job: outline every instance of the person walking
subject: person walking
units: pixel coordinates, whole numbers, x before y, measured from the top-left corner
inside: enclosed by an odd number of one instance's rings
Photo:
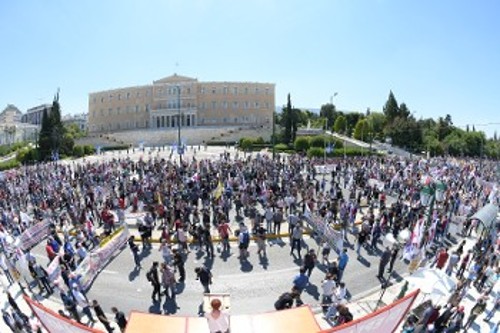
[[[308,253],[305,255],[304,260],[304,268],[306,269],[307,275],[310,278],[312,271],[314,268],[316,264],[317,260],[317,256],[314,250],[315,249],[310,249]]]
[[[212,311],[206,314],[205,317],[207,321],[209,328],[210,333],[229,333],[229,325],[230,319],[228,314],[220,310],[222,304],[219,299],[212,299],[211,303]]]
[[[486,316],[483,320],[486,322],[488,322],[492,319],[495,314],[500,308],[500,293],[497,293],[496,297],[494,301],[493,308],[488,312]]]
[[[167,296],[165,297],[175,299],[176,292],[175,289],[176,284],[175,277],[174,273],[169,266],[164,263],[161,263],[161,282],[163,286],[164,290],[163,295]]]
[[[455,250],[449,258],[447,266],[445,272],[448,276],[451,276],[453,271],[457,265],[460,259],[460,257],[459,255]]]
[[[483,313],[485,311],[486,307],[486,303],[484,299],[479,299],[478,301],[473,307],[470,312],[470,314],[465,325],[464,326],[464,331],[467,331],[475,321],[479,315]]]
[[[273,215],[274,228],[274,232],[276,235],[280,235],[281,225],[283,221],[284,217],[283,216],[283,212],[282,208],[279,208]]]
[[[66,310],[70,313],[74,320],[75,320],[79,323],[81,323],[81,318],[79,313],[77,309],[76,303],[73,297],[69,291],[66,294],[64,291],[60,291],[60,296]]]
[[[79,290],[77,285],[75,284],[74,284],[71,291],[74,299],[77,304],[82,308],[82,312],[89,320],[89,322],[94,323],[96,322],[92,314],[90,309],[90,305],[87,299],[83,293]]]
[[[336,285],[335,281],[333,280],[333,276],[329,273],[327,273],[326,276],[321,285],[322,291],[322,300],[321,302],[323,311],[325,314],[332,301],[332,295],[333,297],[335,291]]]
[[[202,285],[204,289],[204,293],[210,294],[210,290],[209,285],[212,284],[212,274],[210,270],[206,267],[205,266],[201,266],[194,269],[197,277],[196,276],[196,280],[199,280]]]
[[[263,225],[262,223],[257,227],[255,236],[258,249],[257,253],[260,257],[262,254],[265,258],[266,254],[266,229]]]
[[[389,263],[389,267],[387,271],[388,273],[392,273],[394,266],[395,261],[397,258],[399,251],[399,246],[396,244],[394,244],[391,250],[391,254]]]
[[[159,263],[157,262],[153,262],[152,266],[146,275],[147,279],[151,284],[153,288],[153,291],[151,297],[154,303],[155,302],[161,302],[161,287],[158,269]],[[157,295],[158,299],[155,299]]]
[[[296,248],[299,261],[301,258],[301,249],[303,234],[303,229],[299,222],[297,223],[293,229],[292,232],[291,236],[292,240],[290,254],[291,256]]]
[[[304,267],[300,267],[299,274],[294,277],[293,282],[293,287],[301,294],[304,289],[305,289],[309,282],[309,278],[308,277],[305,273],[306,273],[306,269]]]
[[[242,223],[240,223],[240,232],[238,236],[239,242],[240,257],[239,255],[240,260],[246,260],[249,255],[248,249],[250,241],[250,234],[247,227]]]
[[[448,259],[449,256],[448,251],[446,248],[444,248],[437,254],[435,264],[436,262],[436,268],[438,269],[442,269],[446,263]]]
[[[222,244],[222,252],[224,252],[229,253],[230,251],[229,236],[231,231],[232,231],[229,225],[226,220],[224,220],[219,224],[218,229],[219,236]]]
[[[97,318],[103,325],[107,331],[109,333],[113,333],[114,329],[110,324],[110,322],[107,317],[97,300],[93,300],[92,303],[92,308],[93,308]]]
[[[179,282],[184,282],[186,277],[185,266],[185,261],[182,255],[175,248],[173,251],[173,262],[174,266],[179,273]]]
[[[112,307],[111,309],[113,313],[115,316],[115,321],[119,327],[121,332],[124,333],[128,322],[123,312],[118,310],[116,307]]]
[[[360,232],[358,233],[357,242],[357,246],[356,251],[358,258],[358,259],[362,257],[361,254],[361,249],[366,241],[368,237],[368,233],[362,228]]]
[[[346,267],[348,263],[349,259],[347,252],[347,248],[344,248],[342,252],[339,256],[338,261],[338,272],[337,281],[339,284],[342,280],[343,275]]]
[[[384,277],[384,272],[385,268],[389,262],[391,258],[391,251],[389,247],[386,247],[380,259],[378,270],[378,275],[376,276],[380,279],[383,279]]]
[[[139,247],[134,242],[134,236],[130,236],[128,240],[128,244],[133,256],[136,268],[141,268],[139,254]]]

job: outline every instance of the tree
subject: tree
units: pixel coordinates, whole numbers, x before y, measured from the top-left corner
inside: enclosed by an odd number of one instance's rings
[[[396,100],[392,91],[392,89],[389,94],[388,100],[386,102],[384,107],[383,108],[383,112],[386,117],[388,124],[392,123],[395,118],[399,115],[399,109],[398,104]]]
[[[308,137],[303,137],[303,136],[301,137],[297,137],[294,142],[294,147],[296,151],[302,152],[307,150],[310,146],[309,139]]]
[[[355,139],[362,140],[362,141],[367,140],[368,140],[369,127],[368,122],[364,119],[359,119],[355,126],[353,135]]]
[[[42,161],[50,159],[52,146],[51,139],[51,134],[52,130],[51,127],[51,123],[48,115],[48,111],[46,108],[43,110],[42,117],[41,128],[39,136],[39,156]]]
[[[384,114],[379,112],[371,112],[366,118],[368,123],[370,127],[370,131],[372,132],[374,137],[381,139],[383,138],[383,133],[386,121],[386,118]]]
[[[320,113],[320,117],[326,118],[327,120],[327,124],[328,126],[332,126],[334,124],[337,112],[334,104],[329,103],[321,106]]]
[[[338,133],[345,133],[346,131],[347,119],[342,115],[336,118],[334,125],[334,131]]]
[[[357,112],[349,112],[351,113],[346,113],[345,115],[347,123],[347,131],[346,135],[350,135],[351,134],[350,131],[355,128],[356,125],[359,120],[364,118],[364,114]]]
[[[292,136],[293,122],[293,117],[292,102],[290,98],[290,94],[288,94],[286,107],[283,108],[283,114],[281,118],[282,122],[281,124],[284,128],[283,137],[283,141],[288,144],[289,143],[294,141],[292,141],[293,135]]]
[[[410,114],[410,110],[408,108],[405,103],[401,103],[400,107],[399,108],[398,116],[402,118],[408,118]]]
[[[51,146],[53,154],[59,154],[61,146],[64,136],[64,131],[65,133],[64,127],[61,121],[61,116],[59,100],[59,93],[58,91],[54,98],[49,119],[50,119],[50,126]],[[70,151],[74,148],[71,146]]]

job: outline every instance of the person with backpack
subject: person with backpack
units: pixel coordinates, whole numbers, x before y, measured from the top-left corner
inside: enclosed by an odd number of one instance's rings
[[[196,278],[196,280],[199,280],[202,285],[204,289],[204,293],[210,293],[210,290],[209,285],[212,284],[212,274],[208,268],[204,266],[200,266],[200,267],[195,268]]]
[[[249,256],[248,249],[250,241],[250,235],[248,230],[244,224],[240,222],[240,232],[238,238],[239,236],[239,241],[240,257],[239,255],[240,260],[247,260],[245,259]]]
[[[314,268],[316,264],[317,260],[317,256],[314,250],[315,249],[310,249],[308,253],[304,256],[304,268],[306,269],[307,275],[310,278],[312,271]]]
[[[288,309],[292,307],[293,307],[294,301],[299,300],[300,298],[300,293],[294,286],[291,291],[292,292],[286,292],[282,294],[274,304],[275,309],[279,311],[280,310]]]
[[[151,297],[154,303],[155,302],[161,302],[161,287],[158,269],[159,263],[155,261],[150,269],[147,273],[146,276],[147,280],[152,284],[153,290]],[[156,296],[158,296],[158,300],[156,300]]]
[[[124,313],[123,312],[118,310],[116,307],[112,307],[111,309],[112,311],[115,315],[115,321],[119,327],[122,333],[123,332],[124,332],[128,323]]]

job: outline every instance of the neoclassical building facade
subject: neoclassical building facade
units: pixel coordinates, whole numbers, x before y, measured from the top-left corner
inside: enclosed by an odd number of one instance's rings
[[[88,129],[90,133],[108,132],[139,129],[156,129],[177,128],[180,122],[180,127],[209,126],[271,126],[273,114],[275,109],[275,85],[270,83],[242,82],[201,82],[196,79],[175,74],[156,81],[151,85],[130,87],[90,93],[89,98]]]

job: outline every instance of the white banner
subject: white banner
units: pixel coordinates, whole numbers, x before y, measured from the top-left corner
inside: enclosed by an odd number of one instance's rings
[[[399,326],[418,295],[419,290],[416,290],[403,298],[368,315],[343,325],[322,331],[319,333],[359,333],[386,332],[388,333],[395,332]]]
[[[121,227],[112,235],[101,243],[101,247],[89,253],[85,259],[80,263],[75,271],[76,275],[81,275],[81,284],[83,289],[87,290],[100,271],[104,268],[111,259],[115,252],[121,248],[127,242],[129,235],[128,228]]]
[[[24,298],[45,329],[51,333],[103,333],[102,331],[88,327],[71,320],[65,318],[59,315],[53,311],[47,308],[41,304],[30,299],[29,297],[25,296]]]
[[[38,223],[25,230],[20,236],[21,248],[24,252],[42,241],[41,240],[47,236],[49,229],[50,223],[47,219],[43,221]]]

